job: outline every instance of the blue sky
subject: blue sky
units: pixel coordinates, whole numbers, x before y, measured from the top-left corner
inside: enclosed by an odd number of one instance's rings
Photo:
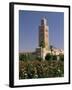
[[[20,10],[19,13],[19,51],[22,52],[34,51],[37,46],[38,48],[38,36],[39,26],[42,18],[45,17],[47,18],[47,20],[49,28],[49,44],[51,44],[57,48],[65,49],[64,48],[64,13],[62,12],[47,12],[33,11],[28,11]]]

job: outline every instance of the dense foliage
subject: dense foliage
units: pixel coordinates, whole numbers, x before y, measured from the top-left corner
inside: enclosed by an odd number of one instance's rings
[[[51,60],[52,55],[51,54],[47,54],[45,57],[46,60]]]
[[[26,53],[28,54],[20,54],[19,57],[19,79],[26,79],[39,78],[43,78],[58,77],[63,77],[64,75],[64,55],[60,54],[59,57],[60,57],[58,61],[57,58],[57,56],[56,55],[48,54],[47,54],[45,58],[47,60],[43,61],[41,57],[37,57],[34,55],[30,53]]]
[[[45,57],[45,60],[49,61],[50,60],[57,60],[64,61],[64,56],[65,55],[61,54],[57,56],[58,55],[53,55],[48,53]]]
[[[63,61],[57,61],[55,60],[51,61],[53,60],[49,61],[42,61],[34,60],[32,61],[19,61],[19,79],[26,79],[39,78],[44,78],[57,77],[63,77],[64,75],[64,65]]]
[[[36,58],[36,56],[32,55],[34,54],[28,53],[26,54],[20,54],[19,56],[19,60],[22,61],[35,60]]]
[[[47,61],[52,60],[57,60],[58,55],[57,57],[57,55],[48,54],[45,56],[45,60],[49,60]],[[62,57],[58,59],[60,59],[63,57],[61,56]]]
[[[64,61],[64,55],[60,54],[59,57],[60,55],[60,60],[63,61]]]

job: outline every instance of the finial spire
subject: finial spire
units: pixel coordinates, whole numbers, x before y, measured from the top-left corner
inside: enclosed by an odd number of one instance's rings
[[[47,20],[45,15],[41,20],[41,25],[47,25]]]

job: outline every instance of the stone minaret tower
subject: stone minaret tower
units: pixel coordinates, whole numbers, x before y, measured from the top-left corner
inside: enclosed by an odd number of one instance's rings
[[[49,50],[49,32],[47,22],[46,18],[45,17],[41,19],[41,23],[39,27],[39,46],[40,48],[42,44],[45,46],[42,48],[45,48],[45,50]]]

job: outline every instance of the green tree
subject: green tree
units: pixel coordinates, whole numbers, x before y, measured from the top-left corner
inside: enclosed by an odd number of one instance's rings
[[[53,60],[57,60],[57,56],[55,55],[53,55]]]
[[[19,60],[22,60],[23,62],[24,58],[24,54],[20,54],[19,56]]]
[[[51,54],[47,54],[45,57],[45,60],[51,60]]]
[[[36,60],[41,61],[43,59],[40,57],[36,57]]]
[[[59,55],[61,61],[64,61],[64,55],[62,54]]]
[[[20,54],[19,56],[19,60],[23,61],[27,60],[27,55],[25,54]]]

